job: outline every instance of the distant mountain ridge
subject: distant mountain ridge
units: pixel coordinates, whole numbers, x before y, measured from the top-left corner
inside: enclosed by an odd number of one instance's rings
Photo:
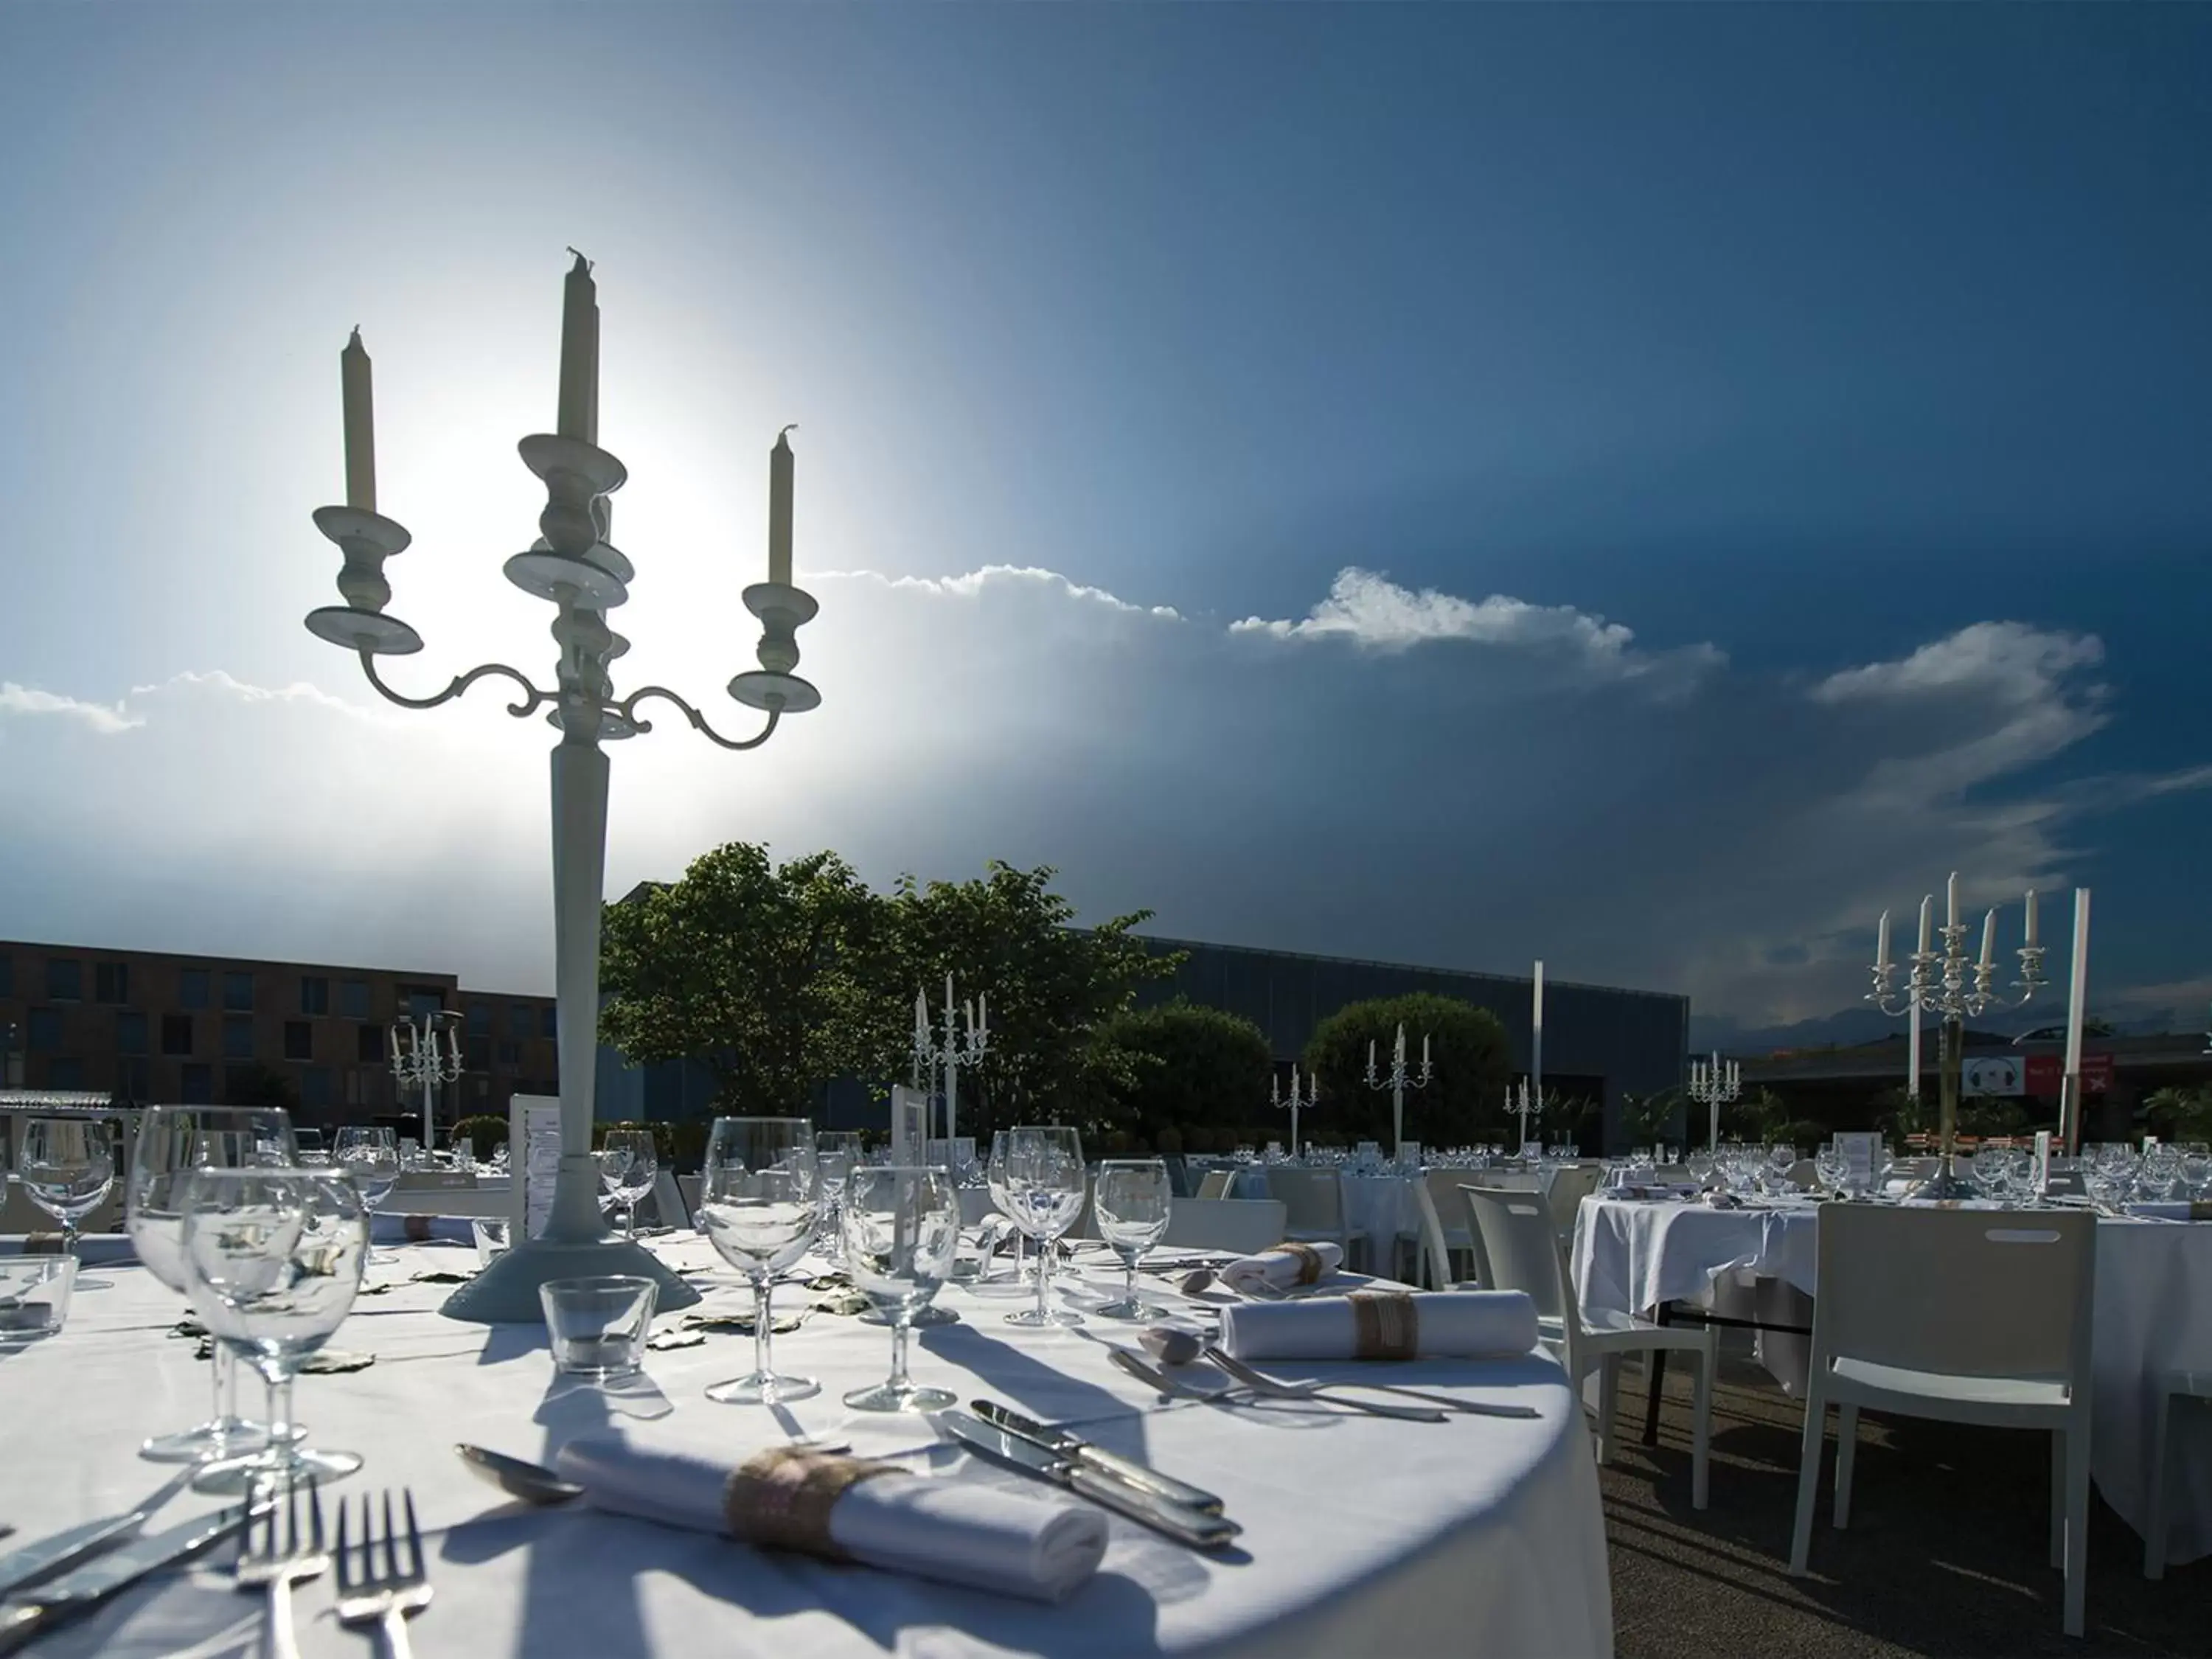
[[[1692,1055],[1716,1051],[1740,1056],[1764,1054],[1779,1050],[1854,1046],[1903,1036],[1907,1027],[1904,1019],[1885,1015],[1870,1006],[1858,1006],[1785,1024],[1752,1028],[1742,1027],[1732,1016],[1692,1015],[1689,1024],[1689,1046]],[[1998,1030],[2014,1035],[2040,1026],[2063,1024],[2066,1017],[2065,1000],[2046,999],[2010,1012],[1993,1009],[1971,1023],[1976,1030]],[[2092,1008],[2092,1017],[2104,1021],[2118,1035],[2139,1036],[2203,1029],[2196,1010],[2160,1009],[2127,1018],[2110,1018]],[[1929,1054],[1933,1053],[1934,1024],[1926,1027]]]

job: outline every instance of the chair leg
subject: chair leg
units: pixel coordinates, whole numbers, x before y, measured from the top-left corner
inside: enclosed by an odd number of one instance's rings
[[[1819,1476],[1825,1448],[1826,1401],[1816,1381],[1808,1381],[1797,1499],[1790,1570],[1791,1576],[1807,1575]]]
[[[1620,1364],[1618,1353],[1607,1353],[1601,1359],[1596,1462],[1601,1467],[1611,1462],[1617,1404]]]
[[[2165,1537],[2164,1493],[2169,1420],[2172,1395],[2161,1393],[2154,1410],[2150,1439],[2151,1462],[2144,1529],[2145,1551],[2143,1573],[2146,1579],[2162,1579],[2165,1563]]]
[[[2051,1476],[2050,1505],[2050,1565],[2055,1569],[2063,1570],[2066,1528],[2065,1454],[2067,1437],[2063,1431],[2054,1431],[2049,1438]]]
[[[1693,1433],[1692,1508],[1699,1511],[1707,1509],[1709,1500],[1710,1448],[1712,1402],[1715,1387],[1717,1346],[1717,1335],[1708,1328],[1708,1343],[1698,1357],[1695,1390]]]
[[[2084,1633],[2086,1608],[2087,1526],[2089,1510],[2090,1464],[2089,1429],[2086,1419],[2065,1434],[2067,1475],[2064,1605],[2063,1632],[2077,1638]]]
[[[1647,1446],[1656,1446],[1666,1363],[1666,1351],[1654,1349],[1647,1358],[1648,1391],[1646,1415],[1642,1443]],[[1664,1327],[1669,1323],[1669,1304],[1662,1300],[1655,1310],[1655,1322]]]
[[[1837,1530],[1847,1529],[1854,1475],[1859,1414],[1859,1407],[1847,1402],[1838,1407],[1838,1449],[1832,1524]]]

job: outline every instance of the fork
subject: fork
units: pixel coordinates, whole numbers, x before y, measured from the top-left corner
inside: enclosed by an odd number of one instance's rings
[[[325,1547],[322,1511],[317,1486],[311,1480],[305,1482],[308,1517],[307,1537],[301,1540],[300,1481],[290,1482],[283,1500],[272,1495],[258,1528],[250,1520],[234,1573],[234,1589],[266,1589],[271,1659],[298,1659],[291,1591],[293,1584],[313,1580],[328,1569],[331,1558]]]
[[[373,1498],[364,1494],[360,1504],[361,1538],[357,1552],[349,1547],[348,1510],[341,1504],[335,1551],[338,1594],[336,1609],[341,1623],[349,1627],[374,1625],[380,1631],[388,1659],[412,1659],[404,1620],[429,1603],[433,1595],[423,1569],[419,1531],[410,1489],[401,1491],[405,1526],[404,1566],[388,1488],[382,1495],[382,1528],[380,1538]]]
[[[1332,1400],[1349,1405],[1358,1402],[1340,1399],[1335,1390],[1363,1389],[1424,1402],[1449,1412],[1521,1419],[1534,1418],[1540,1413],[1533,1407],[1462,1400],[1396,1385],[1367,1382],[1291,1383],[1261,1373],[1231,1357],[1217,1346],[1208,1347],[1205,1355],[1215,1366],[1253,1392],[1287,1400]]]

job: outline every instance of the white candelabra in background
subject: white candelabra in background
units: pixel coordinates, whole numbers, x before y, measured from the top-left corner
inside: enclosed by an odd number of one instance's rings
[[[1686,1091],[1691,1099],[1709,1108],[1711,1148],[1717,1151],[1719,1146],[1721,1109],[1741,1097],[1740,1061],[1724,1060],[1715,1051],[1708,1062],[1690,1061],[1690,1079]]]
[[[612,1238],[597,1200],[600,1183],[592,1154],[609,763],[600,745],[651,730],[638,706],[656,697],[676,706],[698,732],[725,750],[748,750],[765,743],[783,717],[818,707],[817,688],[797,676],[796,629],[816,615],[817,601],[791,582],[793,454],[781,433],[770,453],[768,580],[744,587],[742,601],[762,624],[757,672],[739,672],[726,686],[734,701],[766,716],[757,735],[735,741],[714,732],[699,709],[657,684],[616,698],[609,666],[629,645],[606,625],[606,612],[626,601],[635,568],[611,544],[609,495],[627,480],[623,464],[597,444],[599,323],[591,265],[579,254],[565,282],[556,433],[523,437],[519,452],[548,491],[536,544],[505,561],[506,577],[522,591],[556,606],[551,632],[558,648],[554,688],[542,690],[515,668],[489,663],[455,678],[437,695],[410,698],[384,684],[376,659],[421,651],[416,629],[384,611],[392,594],[381,567],[410,544],[410,532],[376,509],[369,360],[356,331],[342,356],[348,503],[316,510],[313,521],[345,556],[337,584],[346,604],[311,611],[305,623],[316,635],[356,653],[369,684],[391,702],[424,710],[452,700],[489,675],[507,678],[521,690],[507,712],[523,719],[543,707],[560,737],[550,758],[562,1152],[550,1217],[540,1235],[517,1244],[444,1303],[447,1316],[483,1322],[540,1322],[539,1285],[549,1279],[627,1274],[654,1279],[662,1309],[694,1304],[699,1294],[641,1246]]]
[[[1317,1103],[1317,1079],[1308,1079],[1304,1096],[1301,1098],[1299,1070],[1294,1064],[1291,1071],[1289,1096],[1286,1103],[1280,1097],[1278,1083],[1271,1073],[1270,1096],[1271,1108],[1279,1110],[1286,1104],[1290,1114],[1291,1155],[1294,1158],[1299,1155],[1301,1109],[1310,1109]]]
[[[978,1066],[988,1053],[988,993],[965,1005],[966,1032],[958,1030],[952,974],[945,975],[943,1036],[940,1042],[933,1036],[926,994],[918,989],[915,1007],[915,1019],[911,1047],[914,1086],[918,1090],[934,1084],[941,1074],[945,1106],[945,1138],[948,1143],[957,1135],[957,1091],[959,1069]],[[933,1133],[925,1123],[925,1143]]]
[[[1891,957],[1888,912],[1881,916],[1872,987],[1865,998],[1892,1017],[1924,1007],[1941,1018],[1939,1161],[1936,1170],[1915,1189],[1916,1196],[1942,1200],[1972,1198],[1976,1190],[1954,1168],[1956,1121],[1962,1069],[1965,1021],[1998,1006],[2024,1006],[2043,986],[2035,891],[2029,890],[2025,901],[2025,945],[2018,950],[2021,977],[2013,983],[2018,997],[2002,996],[1995,989],[1996,909],[1989,909],[1983,923],[1978,959],[1971,963],[1963,948],[1970,928],[1959,920],[1959,877],[1954,871],[1948,878],[1942,951],[1933,949],[1932,895],[1923,898],[1919,919],[1918,949],[1911,956],[1911,970],[1900,994],[1894,985],[1896,966]]]
[[[435,1091],[445,1084],[457,1079],[463,1071],[459,1013],[448,1009],[426,1012],[419,1021],[401,1018],[390,1026],[391,1067],[399,1087],[418,1086],[422,1091],[422,1148],[425,1153],[435,1151]]]
[[[1516,1115],[1520,1121],[1520,1152],[1525,1155],[1528,1146],[1528,1124],[1530,1116],[1540,1110],[1540,1101],[1532,1090],[1529,1078],[1524,1077],[1517,1085],[1508,1085],[1505,1103],[1509,1115]]]
[[[1406,1032],[1402,1022],[1397,1027],[1390,1067],[1386,1073],[1377,1073],[1375,1042],[1371,1039],[1364,1078],[1367,1086],[1374,1090],[1390,1089],[1392,1095],[1393,1109],[1394,1159],[1402,1154],[1404,1095],[1407,1088],[1425,1089],[1434,1078],[1430,1055],[1430,1037],[1425,1035],[1419,1076],[1410,1073],[1407,1067]]]

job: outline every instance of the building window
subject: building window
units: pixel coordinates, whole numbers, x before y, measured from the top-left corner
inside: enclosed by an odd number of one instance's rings
[[[329,1012],[330,982],[327,977],[302,975],[300,982],[301,994],[300,1012],[304,1015],[325,1015]]]
[[[161,1018],[161,1053],[166,1056],[185,1056],[193,1053],[193,1021],[189,1014],[164,1014]]]
[[[488,1037],[471,1036],[465,1040],[465,1051],[466,1070],[479,1071],[488,1069],[490,1060],[490,1041]]]
[[[181,971],[179,985],[179,1003],[187,1009],[204,1009],[210,1006],[211,988],[211,973],[205,969],[186,969]]]
[[[123,1011],[117,1014],[117,1048],[120,1054],[143,1055],[148,1052],[148,1017],[143,1012]]]
[[[0,998],[11,999],[15,996],[15,988],[12,956],[0,954]]]
[[[120,1004],[129,1001],[129,971],[127,963],[119,962],[101,962],[95,964],[95,1000],[102,1004]]]
[[[488,1036],[491,1031],[492,1006],[477,1002],[467,1007],[465,1019],[467,1034],[471,1036]]]
[[[212,1103],[212,1070],[207,1064],[187,1064],[181,1067],[181,1103],[189,1105],[202,1105]]]
[[[383,1027],[376,1025],[364,1025],[357,1029],[357,1059],[363,1062],[381,1063],[385,1057],[385,1031]]]
[[[303,1070],[301,1079],[301,1097],[303,1108],[326,1111],[332,1104],[332,1086],[331,1068],[322,1066],[309,1066]]]
[[[293,1060],[306,1060],[312,1058],[313,1042],[313,1028],[306,1020],[285,1022],[283,1041],[284,1058]]]
[[[348,980],[341,982],[341,1012],[345,1018],[362,1019],[369,1018],[369,988],[365,981]]]
[[[233,1060],[251,1060],[254,1054],[253,1022],[250,1018],[228,1017],[223,1020],[222,1050],[224,1058]]]
[[[498,1046],[498,1062],[504,1068],[517,1068],[521,1064],[521,1044],[513,1041],[501,1041]]]
[[[82,963],[71,958],[49,957],[46,962],[46,994],[49,999],[56,1000],[80,1000],[82,997]]]
[[[72,1057],[55,1057],[47,1062],[47,1086],[52,1091],[82,1091],[84,1087],[83,1060]]]
[[[536,1011],[527,1004],[510,1004],[507,1012],[507,1037],[517,1040],[526,1040],[535,1036],[537,1023]]]
[[[252,1066],[226,1066],[224,1083],[226,1100],[232,1103],[263,1103],[268,1097],[258,1085],[265,1083],[266,1078]]]
[[[48,1052],[60,1048],[62,1038],[62,1022],[59,1010],[35,1007],[29,1011],[27,1024],[27,1047],[33,1052]]]
[[[251,1012],[254,1006],[254,975],[249,971],[227,971],[223,976],[223,1006],[228,1010]]]
[[[143,1058],[134,1057],[124,1059],[120,1069],[120,1092],[131,1104],[149,1103],[152,1098],[149,1061]]]
[[[405,1000],[409,1018],[418,1021],[441,1011],[444,1006],[443,993],[434,988],[414,987],[407,989]]]
[[[544,1039],[553,1040],[557,1037],[557,1006],[547,1006],[540,1008],[540,1035]]]
[[[374,1070],[354,1068],[347,1071],[345,1078],[346,1104],[350,1107],[374,1107],[380,1097],[380,1073]]]

